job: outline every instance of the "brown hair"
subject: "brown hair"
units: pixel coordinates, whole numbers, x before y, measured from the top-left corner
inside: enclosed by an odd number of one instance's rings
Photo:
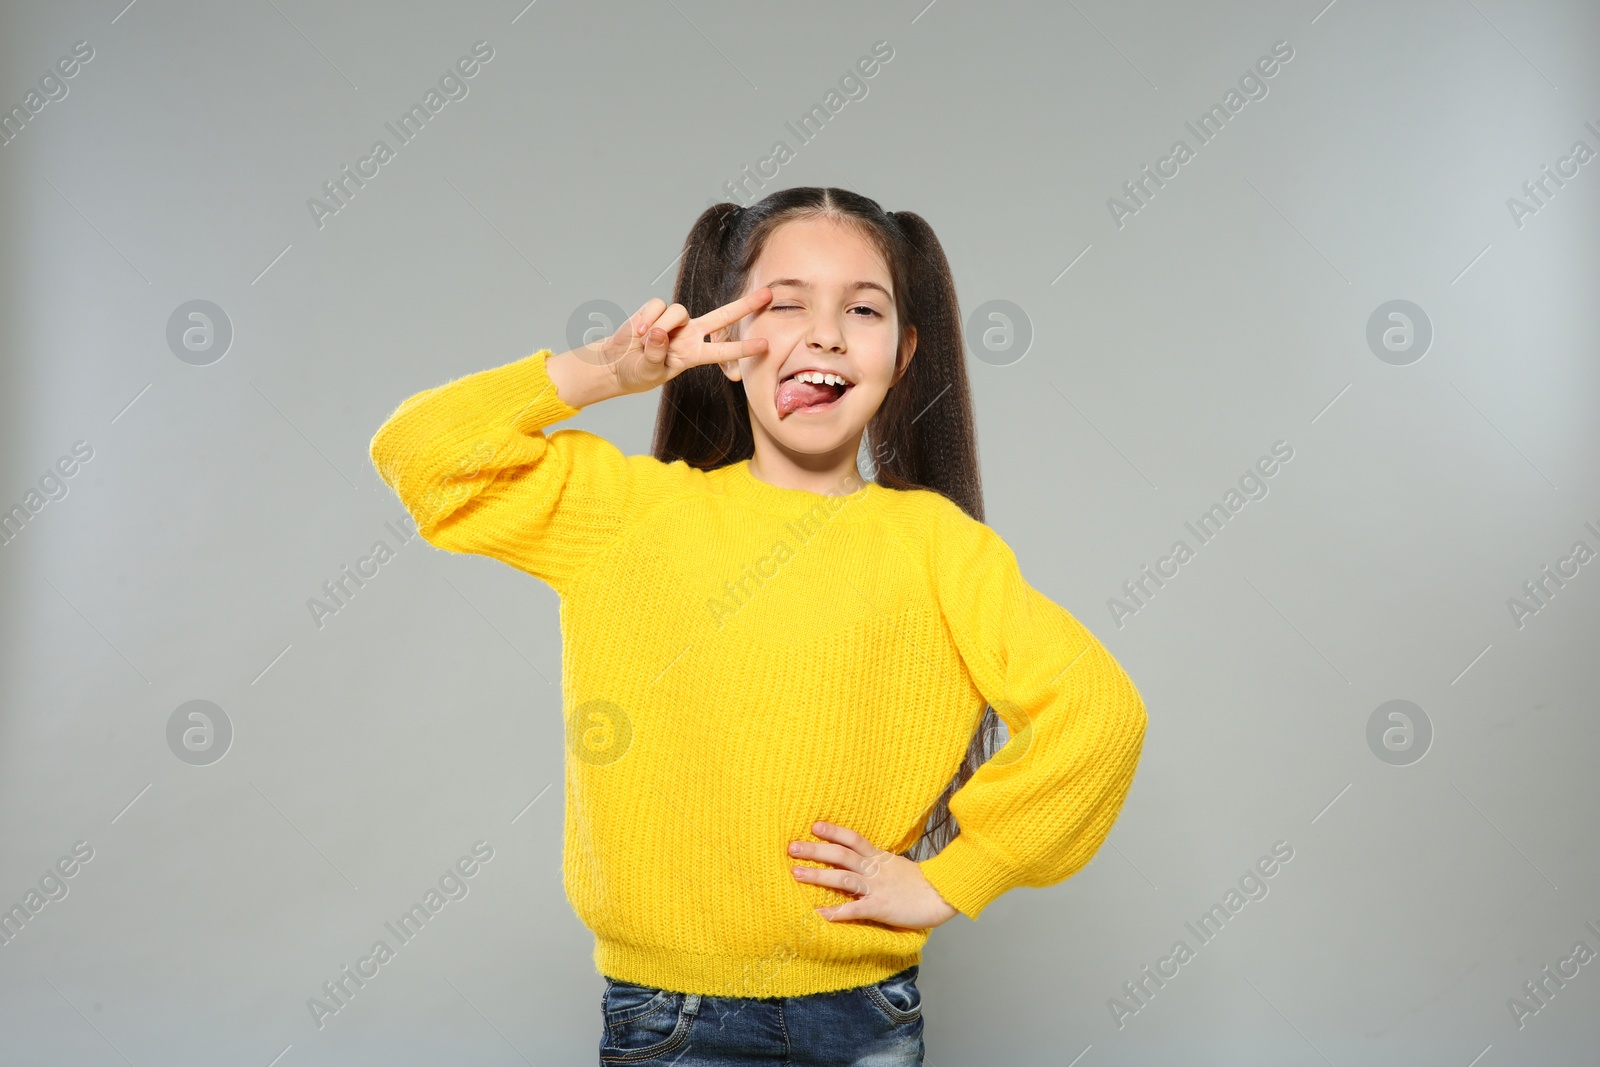
[[[972,406],[965,366],[959,307],[953,279],[943,249],[928,223],[913,211],[885,212],[876,201],[847,190],[828,187],[799,187],[776,191],[746,208],[728,202],[711,206],[697,218],[686,239],[672,298],[696,318],[739,297],[768,238],[784,222],[825,217],[856,228],[877,248],[888,266],[900,330],[896,378],[865,431],[874,481],[889,489],[928,489],[946,496],[977,522],[984,518]],[[651,450],[655,458],[668,463],[681,459],[698,469],[713,469],[753,457],[754,441],[743,383],[729,380],[716,363],[690,368],[662,385]],[[921,837],[904,855],[919,861],[939,852],[960,830],[948,808],[949,799],[994,752],[1000,721],[987,704],[961,766],[931,809]],[[916,327],[915,356],[907,361],[907,326]]]

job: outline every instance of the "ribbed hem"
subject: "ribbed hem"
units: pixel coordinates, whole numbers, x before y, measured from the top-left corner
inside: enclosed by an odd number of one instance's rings
[[[1013,879],[1012,868],[988,848],[962,831],[936,855],[919,863],[925,877],[948,903],[970,919],[976,919],[992,901],[1017,884]]]
[[[878,956],[841,961],[804,959],[779,949],[758,958],[693,953],[614,942],[597,937],[593,959],[600,975],[675,992],[698,993],[704,996],[757,998],[764,997],[794,997],[853,988],[877,982],[921,962],[921,951],[902,956]]]
[[[750,460],[746,458],[716,470],[721,476],[721,484],[727,496],[740,500],[770,514],[792,516],[814,509],[823,517],[850,520],[871,510],[866,504],[874,505],[887,490],[871,481],[862,482],[854,491],[833,494],[783,487],[760,480],[750,471]]]

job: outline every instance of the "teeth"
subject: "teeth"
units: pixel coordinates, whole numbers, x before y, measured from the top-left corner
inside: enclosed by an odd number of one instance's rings
[[[809,371],[804,371],[794,375],[794,379],[806,382],[843,385],[849,385],[848,380],[839,375],[828,373]]]

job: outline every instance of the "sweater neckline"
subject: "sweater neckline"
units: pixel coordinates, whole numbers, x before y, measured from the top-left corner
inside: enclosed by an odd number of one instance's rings
[[[747,458],[727,466],[724,482],[729,495],[756,505],[790,512],[796,508],[807,509],[825,501],[834,506],[874,500],[884,491],[875,481],[867,481],[855,491],[847,494],[828,494],[779,486],[764,481],[753,475]]]

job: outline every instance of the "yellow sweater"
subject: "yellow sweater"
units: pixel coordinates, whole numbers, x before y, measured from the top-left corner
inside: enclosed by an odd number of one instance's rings
[[[1132,781],[1147,718],[1139,693],[1117,662],[1074,616],[1026,584],[1005,541],[938,492],[867,485],[832,497],[756,480],[746,460],[710,471],[625,453],[583,429],[543,430],[579,411],[559,398],[540,352],[408,397],[372,437],[370,457],[433,546],[497,558],[544,581],[559,595],[566,758],[563,881],[571,906],[597,939],[593,958],[600,974],[670,990],[724,996],[795,996],[870,984],[918,962],[929,931],[820,917],[814,909],[855,899],[841,890],[795,881],[791,866],[831,866],[787,855],[790,840],[820,841],[809,827],[817,819],[854,829],[890,853],[909,850],[964,756],[987,700],[1007,724],[1011,739],[949,802],[961,833],[921,870],[947,902],[973,920],[1007,888],[1058,884],[1086,864],[1107,836]]]

